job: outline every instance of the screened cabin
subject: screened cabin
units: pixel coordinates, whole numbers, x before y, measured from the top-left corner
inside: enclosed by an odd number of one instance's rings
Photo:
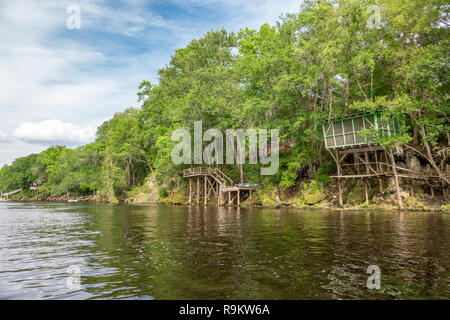
[[[326,149],[335,149],[374,144],[377,137],[387,137],[394,136],[399,132],[398,121],[391,117],[388,119],[382,118],[382,110],[371,113],[364,113],[352,115],[346,117],[323,121],[322,126],[325,145]],[[376,132],[376,135],[371,135],[363,134],[366,130],[370,130]]]

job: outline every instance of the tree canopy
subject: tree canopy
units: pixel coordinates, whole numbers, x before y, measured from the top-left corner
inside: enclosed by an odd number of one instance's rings
[[[281,156],[279,174],[266,180],[283,188],[291,188],[302,177],[315,177],[324,182],[334,169],[322,142],[321,121],[335,117],[383,108],[403,122],[402,134],[379,143],[401,147],[416,153],[435,168],[444,181],[449,182],[443,166],[448,163],[450,138],[449,125],[450,104],[448,100],[449,76],[449,54],[448,2],[440,0],[305,0],[299,12],[286,15],[275,25],[264,24],[258,30],[245,28],[236,34],[223,29],[210,31],[175,52],[168,64],[159,70],[159,81],[156,85],[144,80],[139,87],[138,98],[142,105],[141,109],[128,109],[98,127],[96,142],[76,149],[54,146],[37,155],[20,158],[0,170],[0,190],[23,188],[34,182],[39,184],[40,192],[56,195],[68,192],[87,193],[97,190],[110,199],[124,196],[132,187],[143,183],[148,175],[155,175],[159,183],[180,187],[182,167],[171,164],[170,153],[173,143],[170,138],[172,131],[179,128],[193,128],[193,121],[203,121],[204,127],[222,130],[229,128],[279,128],[282,141],[295,141],[295,149]],[[260,180],[257,166],[245,165],[244,180]],[[239,169],[231,167],[231,174],[239,177]]]

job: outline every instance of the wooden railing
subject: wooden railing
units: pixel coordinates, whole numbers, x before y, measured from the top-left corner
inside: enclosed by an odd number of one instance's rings
[[[346,164],[341,164],[342,169],[346,172],[355,173],[355,175],[347,175],[350,177],[361,175],[359,173],[356,175],[357,168],[361,168],[362,172],[365,164],[369,166],[369,174],[366,175],[369,176],[384,175],[388,176],[393,175],[392,165],[387,163],[381,162],[358,162],[360,163]],[[432,174],[432,170],[423,170],[419,171],[413,170],[396,165],[396,169],[400,177],[408,177],[418,179],[434,178],[438,178],[438,175]],[[332,177],[337,177],[336,175]]]
[[[12,191],[8,193],[4,193],[2,192],[0,193],[0,197],[9,197],[11,195],[18,193],[22,191],[21,189],[17,189],[17,190]]]
[[[205,175],[213,177],[216,181],[218,181],[220,185],[225,186],[229,185],[233,185],[233,181],[218,168],[214,167],[193,167],[191,168],[185,169],[183,172],[183,177],[187,178],[190,177],[201,176],[205,176]]]

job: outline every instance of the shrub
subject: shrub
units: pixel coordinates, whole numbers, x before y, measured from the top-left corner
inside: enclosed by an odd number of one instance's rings
[[[164,199],[168,197],[169,195],[168,190],[167,192],[166,188],[163,187],[158,189],[158,193],[159,199]]]

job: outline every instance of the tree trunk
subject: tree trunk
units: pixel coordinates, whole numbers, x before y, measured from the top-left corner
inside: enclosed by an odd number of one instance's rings
[[[425,150],[426,148],[426,153],[428,160],[433,167],[436,171],[441,179],[445,181],[448,184],[450,184],[450,180],[440,169],[436,164],[433,158],[430,146],[428,142],[427,140],[426,142],[426,133],[425,128],[422,124],[420,127],[421,128],[420,132],[422,136],[424,142]]]
[[[396,166],[392,150],[388,150],[387,152],[390,158],[394,177],[395,186],[397,195],[398,203],[400,209],[403,209],[402,199],[401,198],[401,194],[397,172]]]

